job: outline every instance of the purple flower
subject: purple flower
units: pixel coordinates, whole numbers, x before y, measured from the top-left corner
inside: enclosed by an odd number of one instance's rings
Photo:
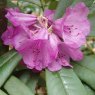
[[[72,67],[70,64],[70,59],[74,60],[75,61],[80,61],[83,57],[83,55],[79,48],[80,48],[80,46],[84,44],[86,40],[86,36],[89,34],[90,30],[90,24],[88,19],[87,16],[89,12],[88,8],[86,7],[84,3],[79,3],[74,7],[69,7],[66,11],[65,15],[61,18],[57,20],[54,21],[53,18],[55,11],[53,10],[47,10],[44,12],[44,16],[36,16],[32,14],[28,14],[20,13],[18,9],[8,9],[8,12],[6,16],[12,24],[12,26],[9,26],[2,36],[2,40],[3,40],[5,45],[11,45],[22,55],[24,63],[25,63],[28,68],[33,69],[40,71],[43,69],[47,68],[51,71],[57,71],[61,69],[63,67]]]
[[[78,48],[85,43],[86,39],[85,37],[89,34],[90,30],[90,23],[87,17],[89,12],[88,8],[86,7],[84,3],[78,3],[75,7],[71,7],[67,8],[65,15],[64,14],[63,18],[59,19],[56,21],[55,20],[55,24],[54,28],[57,30],[55,30],[58,35],[63,39],[65,43],[69,45],[69,46],[74,48]]]
[[[46,40],[35,40],[33,41],[31,40],[29,41],[24,44],[22,45],[24,45],[23,49],[20,49],[19,51],[20,53],[23,57],[23,59],[28,68],[33,69],[35,68],[36,69],[40,71],[41,70],[47,67],[49,63],[53,61],[54,59],[54,55],[52,51],[53,50],[50,46],[49,42]],[[30,44],[27,44],[28,43]]]
[[[48,65],[48,69],[51,71],[57,71],[61,69],[63,67],[72,67],[70,64],[70,56],[68,55],[67,48],[65,45],[66,44],[59,44],[58,46],[58,50],[59,50],[57,58],[51,63]]]
[[[24,61],[28,68],[40,70],[42,70],[42,69],[47,67],[49,63],[50,63],[54,60],[56,59],[58,52],[58,45],[60,41],[60,40],[52,31],[52,26],[49,26],[48,28],[48,23],[47,19],[43,17],[39,17],[36,24],[30,24],[32,25],[28,27],[26,26],[22,27],[22,25],[17,26],[13,26],[9,27],[12,28],[7,30],[6,31],[2,36],[3,42],[4,40],[5,44],[8,39],[8,43],[5,45],[11,44],[22,56]],[[10,37],[6,37],[8,36],[8,32]]]
[[[11,45],[16,49],[17,49],[21,46],[22,46],[23,43],[29,39],[29,35],[26,33],[24,29],[19,26],[17,27],[11,26],[10,25],[4,33],[3,33],[2,37],[1,37],[4,42],[5,45]]]
[[[30,39],[26,41],[25,42],[23,45],[23,47],[18,48],[18,52],[23,56],[23,59],[25,63],[28,67],[32,69],[33,68],[37,69],[38,70],[42,70],[42,69],[47,67],[49,63],[51,63],[57,56],[58,52],[58,48],[57,46],[60,40],[58,39],[56,35],[52,34],[50,34],[52,35],[44,34],[48,32],[44,29],[40,30],[39,31],[36,35],[35,33],[34,36]]]
[[[19,11],[20,10],[16,8],[14,9],[11,8],[6,10],[8,10],[8,12],[6,16],[6,19],[7,17],[9,21],[15,26],[23,25],[28,26],[35,23],[37,19],[37,16],[29,14],[20,13]]]
[[[60,44],[62,48],[64,48],[65,53],[72,59],[75,61],[79,61],[82,60],[83,56],[82,50],[81,52],[79,48],[73,48],[68,45],[64,43],[62,43]]]
[[[2,34],[2,37],[1,37],[4,42],[5,45],[12,45],[12,40],[14,36],[15,33],[13,32],[15,31],[13,27],[9,26],[6,31]]]
[[[46,18],[49,18],[47,19],[52,21],[55,13],[55,10],[45,10],[44,15]]]

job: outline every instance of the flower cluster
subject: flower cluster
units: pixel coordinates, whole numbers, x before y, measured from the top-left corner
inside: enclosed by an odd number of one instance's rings
[[[7,12],[6,17],[12,24],[12,25],[8,27],[6,31],[4,32],[2,36],[2,40],[3,40],[5,45],[10,45],[12,46],[22,55],[24,62],[28,68],[33,69],[39,70],[40,71],[43,69],[47,68],[51,71],[57,71],[61,69],[61,68],[65,66],[69,67],[73,67],[70,65],[70,59],[77,61],[81,60],[83,57],[83,55],[81,51],[80,50],[81,45],[83,45],[84,44],[86,40],[86,36],[89,34],[90,30],[90,25],[89,21],[87,17],[89,12],[88,8],[86,7],[84,3],[81,2],[79,3],[73,7],[71,7],[67,8],[66,12],[62,18],[55,20],[53,20],[53,18],[55,11],[51,10],[47,10],[45,11],[43,17],[42,15],[38,16],[33,14],[26,14],[22,13],[17,9],[8,9],[8,14]]]

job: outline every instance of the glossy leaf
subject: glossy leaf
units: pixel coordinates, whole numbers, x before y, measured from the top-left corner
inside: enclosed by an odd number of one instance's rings
[[[30,72],[28,71],[23,71],[23,73],[20,77],[20,80],[24,83],[26,84],[30,78],[31,76],[30,77]]]
[[[92,3],[93,5],[94,0],[75,0],[74,2],[75,4],[79,2],[83,2],[89,7],[91,7]]]
[[[36,93],[36,90],[35,90],[37,86],[38,80],[38,78],[34,77],[32,77],[28,80],[27,85],[33,93]]]
[[[14,50],[10,50],[10,51],[1,56],[0,57],[0,67],[13,57],[17,52]]]
[[[34,2],[36,4],[40,4],[40,0],[24,0],[26,1],[30,1],[31,3]]]
[[[7,0],[7,6],[10,7],[17,7],[17,4],[15,4],[11,1],[13,0]]]
[[[36,91],[35,90],[38,82],[39,76],[37,75],[35,75],[31,73],[28,71],[24,71],[22,75],[20,76],[20,80],[28,86],[30,90],[34,93],[36,93]]]
[[[77,61],[78,65],[80,65],[94,72],[95,74],[95,55],[92,55],[88,56],[84,56],[84,59],[82,61],[78,62]]]
[[[0,88],[6,80],[15,68],[21,59],[21,56],[17,54],[16,53],[13,57],[2,66],[0,68]]]
[[[55,0],[56,1],[52,0],[49,5],[49,9],[54,10],[56,9],[58,2]]]
[[[46,81],[47,87],[48,95],[87,95],[86,91],[85,90],[85,89],[80,81],[72,69],[67,69],[63,68],[61,71],[57,72],[54,73],[47,70],[46,71]]]
[[[95,95],[95,91],[92,90],[88,85],[84,84],[84,86],[87,92],[87,95]]]
[[[1,90],[0,91],[0,95],[8,95],[6,93]]]
[[[91,31],[90,36],[95,36],[95,10],[93,13],[89,14],[89,18],[91,25]]]
[[[78,63],[79,62],[73,62],[74,68],[74,70],[81,80],[85,82],[85,83],[89,85],[95,90],[95,55],[91,55],[93,56],[85,56],[84,60]]]
[[[34,95],[30,89],[20,80],[13,76],[7,81],[7,82],[4,87],[7,92],[11,95]]]
[[[56,10],[56,15],[55,13],[54,19],[58,19],[58,18],[62,17],[65,12],[66,8],[70,6],[73,2],[73,0],[60,0],[58,6]]]

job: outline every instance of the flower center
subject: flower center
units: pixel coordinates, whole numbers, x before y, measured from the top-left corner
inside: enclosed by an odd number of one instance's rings
[[[50,34],[52,31],[52,25],[49,25],[49,21],[46,17],[42,16],[39,16],[38,19],[38,21],[41,27],[46,28]]]
[[[41,15],[41,16],[38,17],[38,21],[41,26],[42,27],[47,28],[48,26],[48,19]]]

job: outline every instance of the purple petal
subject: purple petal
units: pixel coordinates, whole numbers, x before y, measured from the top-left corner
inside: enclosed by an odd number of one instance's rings
[[[22,46],[23,43],[29,39],[29,35],[20,27],[15,27],[12,26],[8,27],[9,28],[5,31],[7,32],[4,32],[2,36],[2,40],[3,40],[5,45],[13,45],[11,46],[15,47],[15,49],[17,49],[21,46]]]
[[[73,47],[75,43],[75,46],[79,47],[85,43],[85,38],[86,40],[85,36],[87,36],[89,34],[90,30],[90,24],[88,19],[87,18],[89,11],[87,7],[86,7],[84,3],[80,3],[75,6],[75,7],[67,9],[67,11],[65,12],[67,12],[64,18],[63,23],[63,38],[66,43],[72,45]]]
[[[57,71],[61,69],[62,68],[61,64],[60,64],[56,61],[52,62],[48,67],[48,69],[51,71]]]
[[[68,48],[64,45],[66,44],[59,44],[59,55],[58,53],[59,62],[61,65],[67,67],[65,66],[69,67],[73,67],[70,65],[70,55],[69,57],[67,50],[68,52]]]
[[[47,40],[38,40],[32,41],[30,40],[23,44],[24,47],[21,47],[19,50],[20,53],[23,57],[23,59],[25,63],[29,68],[33,69],[34,68],[38,70],[41,70],[47,67],[49,63],[53,62],[51,61],[54,60],[53,57],[52,50]]]
[[[59,18],[61,19],[56,19],[58,20],[54,21],[53,26],[54,33],[57,34],[61,39],[62,37],[62,30],[61,32],[62,28],[63,27],[59,27],[62,26],[63,18]]]
[[[75,7],[71,7],[67,9],[65,14],[64,17],[55,22],[55,28],[56,34],[62,38],[63,38],[64,42],[70,46],[74,48],[78,48],[85,43],[86,39],[85,37],[89,34],[90,30],[90,23],[87,17],[89,12],[88,8],[86,7],[84,3],[78,3]]]
[[[68,56],[74,60],[75,61],[79,61],[83,59],[83,54],[80,50],[79,48],[74,49],[76,48],[71,48],[71,47],[64,43],[61,43],[61,47],[65,49],[64,50]]]
[[[44,28],[40,28],[37,32],[32,31],[33,35],[32,39],[35,40],[40,39],[44,39],[48,40],[48,30]]]
[[[10,27],[8,27],[6,31],[3,33],[1,38],[3,41],[5,45],[12,45],[12,40],[14,36],[14,29],[11,25]]]
[[[52,32],[49,36],[49,41],[53,51],[51,52],[54,52],[54,56],[56,59],[58,52],[58,45],[60,42],[59,38],[54,34]]]
[[[51,71],[58,71],[59,70],[63,67],[72,67],[70,64],[70,58],[68,54],[66,49],[67,49],[63,44],[59,44],[59,49],[58,47],[59,50],[58,55],[55,61],[54,61],[48,65],[48,69]]]
[[[44,15],[45,17],[52,21],[55,13],[55,10],[45,10]]]
[[[15,48],[16,49],[18,50],[21,46],[22,48],[23,43],[24,43],[31,38],[29,36],[25,31],[26,30],[24,30],[20,27],[15,27],[15,31],[14,32],[18,33],[13,37],[12,41],[13,45]]]
[[[8,9],[8,12],[6,16],[8,19],[9,20],[11,21],[14,26],[17,26],[23,24],[27,26],[34,24],[36,21],[37,17],[35,16],[34,15],[21,13],[14,9]]]
[[[83,55],[82,51],[79,50],[81,49],[69,49],[69,54],[71,58],[75,61],[79,61],[83,59]]]

